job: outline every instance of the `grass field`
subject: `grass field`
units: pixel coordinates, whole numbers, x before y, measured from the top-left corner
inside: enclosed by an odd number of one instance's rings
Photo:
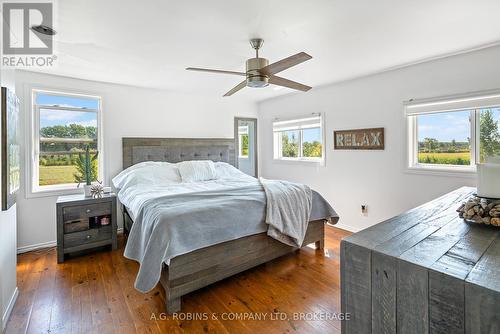
[[[457,153],[418,153],[418,159],[419,163],[439,164],[462,165],[470,165],[470,152],[459,152]]]
[[[76,172],[76,166],[72,165],[67,166],[40,166],[39,173],[39,185],[49,185],[65,183],[75,183],[74,177],[74,173]]]

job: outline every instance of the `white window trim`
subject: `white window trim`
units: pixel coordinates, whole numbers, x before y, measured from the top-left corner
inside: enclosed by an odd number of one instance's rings
[[[322,142],[322,158],[312,157],[302,157],[303,135],[302,131],[299,130],[299,157],[295,158],[281,156],[282,150],[281,146],[282,142],[277,138],[275,133],[273,131],[273,161],[277,162],[295,164],[317,165],[321,166],[325,166],[326,159],[325,156],[326,153],[325,148],[325,121],[325,117],[323,113],[313,113],[308,115],[296,116],[297,117],[282,119],[278,117],[279,121],[292,121],[302,119],[306,119],[312,116],[316,117],[319,116],[320,118],[320,135]],[[280,156],[276,156],[275,151],[276,150],[279,152]]]
[[[404,121],[406,141],[405,168],[406,173],[472,178],[476,177],[477,164],[479,160],[479,132],[478,130],[480,113],[479,110],[500,105],[500,90],[486,91],[427,99],[417,100],[412,100],[404,102]],[[442,165],[432,164],[422,164],[418,163],[417,152],[418,138],[417,115],[445,112],[462,111],[471,110],[469,115],[470,121],[471,151],[471,164],[467,166]],[[419,109],[418,113],[414,111],[409,111],[410,108]]]
[[[25,154],[25,181],[26,179],[25,192],[26,198],[32,198],[74,194],[83,193],[83,186],[77,187],[77,183],[44,186],[40,187],[37,186],[38,181],[38,168],[34,168],[35,164],[38,164],[38,156],[36,152],[39,148],[34,142],[38,143],[39,130],[37,131],[39,119],[39,111],[35,103],[34,94],[39,91],[62,95],[86,97],[94,98],[99,100],[99,108],[97,111],[97,127],[98,149],[99,153],[98,160],[98,178],[104,180],[105,176],[103,134],[103,125],[102,114],[103,110],[102,97],[98,94],[91,92],[86,92],[70,90],[63,88],[48,87],[41,85],[25,85],[24,89],[25,103],[26,126],[30,131],[26,131],[25,136],[26,147]],[[64,109],[64,107],[56,107],[59,109]]]

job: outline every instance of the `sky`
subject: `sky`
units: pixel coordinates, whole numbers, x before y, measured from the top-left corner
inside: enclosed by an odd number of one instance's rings
[[[311,129],[304,129],[303,132],[303,138],[304,142],[312,142],[317,141],[321,142],[320,137],[320,133],[321,133],[319,128],[315,128]]]
[[[436,114],[422,115],[418,115],[418,140],[422,142],[424,138],[433,138],[443,142],[449,142],[454,139],[458,142],[466,142],[470,134],[469,111],[463,111],[459,112],[437,113]],[[492,109],[494,113],[494,118],[500,123],[500,108]]]
[[[316,141],[321,142],[321,132],[320,128],[312,128],[308,129],[304,129],[303,132],[303,138],[304,142],[312,142]],[[292,140],[292,136],[295,135],[295,140],[298,140],[298,130],[292,130],[290,131],[286,131],[284,132],[288,137],[290,141]]]
[[[55,110],[48,107],[47,109],[41,108],[40,111],[40,127],[59,125],[79,124],[83,126],[97,126],[97,115],[95,112]],[[44,94],[37,94],[36,104],[40,105],[46,105],[51,106],[55,105],[62,106],[67,106],[90,109],[98,109],[99,105],[99,100],[95,99],[48,95]]]

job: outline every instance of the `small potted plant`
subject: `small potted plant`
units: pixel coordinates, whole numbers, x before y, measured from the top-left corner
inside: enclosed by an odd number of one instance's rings
[[[78,184],[78,188],[84,182],[84,192],[86,197],[91,197],[91,190],[92,182],[97,180],[98,167],[97,163],[98,151],[92,156],[90,152],[90,147],[88,144],[85,149],[85,155],[79,152],[79,157],[76,164],[77,169],[77,173],[74,174],[75,179]]]

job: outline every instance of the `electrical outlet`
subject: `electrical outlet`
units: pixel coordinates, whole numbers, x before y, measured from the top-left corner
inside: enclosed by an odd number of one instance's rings
[[[366,204],[362,204],[361,207],[361,211],[362,215],[367,216],[368,214],[368,206]]]

